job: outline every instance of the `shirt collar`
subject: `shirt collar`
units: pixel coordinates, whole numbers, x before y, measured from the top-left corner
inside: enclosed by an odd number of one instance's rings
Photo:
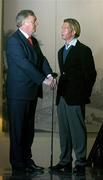
[[[28,39],[29,37],[30,36],[19,28],[20,32]]]
[[[77,42],[77,38],[75,38],[68,44],[75,46]]]
[[[77,42],[77,38],[74,38],[74,40],[73,38],[69,44],[65,43],[65,46],[67,50],[71,45],[74,46],[75,46]]]

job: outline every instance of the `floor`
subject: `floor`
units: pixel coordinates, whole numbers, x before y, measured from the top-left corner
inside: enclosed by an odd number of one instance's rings
[[[32,179],[39,180],[103,180],[103,170],[98,168],[93,168],[87,167],[86,170],[86,174],[81,176],[76,176],[73,174],[63,173],[62,171],[57,173],[57,172],[54,173],[49,171],[48,168],[50,166],[51,156],[51,135],[50,133],[40,132],[36,132],[33,145],[32,148],[33,155],[33,159],[35,159],[36,164],[37,164],[44,167],[45,168],[44,172],[38,172],[31,174],[12,174],[11,168],[9,162],[9,138],[8,133],[0,133],[0,180],[27,180],[34,180]],[[53,164],[56,164],[59,160],[60,149],[59,144],[59,140],[58,133],[54,133],[53,138]],[[88,155],[90,151],[95,139],[95,134],[88,134],[88,148],[87,155]],[[75,156],[73,152],[74,161],[75,160]]]
[[[101,170],[96,170],[86,169],[86,175],[84,175],[78,176],[66,173],[49,173],[47,169],[45,169],[44,173],[40,173],[39,171],[39,173],[27,174],[11,174],[11,171],[8,169],[1,169],[0,174],[1,174],[0,179],[1,180],[20,180],[18,179],[23,180],[103,180],[103,171]]]

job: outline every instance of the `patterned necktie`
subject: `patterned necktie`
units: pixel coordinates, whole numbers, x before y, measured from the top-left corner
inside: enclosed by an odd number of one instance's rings
[[[64,64],[67,56],[72,46],[72,45],[68,47],[64,47],[63,54],[63,64]]]
[[[32,39],[31,36],[28,38],[29,43],[32,45],[33,45]]]

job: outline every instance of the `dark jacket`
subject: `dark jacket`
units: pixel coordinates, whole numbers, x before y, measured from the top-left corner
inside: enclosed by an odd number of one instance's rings
[[[58,59],[60,71],[60,76],[58,84],[57,92],[56,103],[58,105],[60,98],[61,95],[65,100],[68,105],[76,105],[85,104],[90,102],[90,98],[92,90],[92,88],[96,79],[96,72],[93,58],[92,54],[91,49],[78,41],[77,40],[76,46],[72,46],[66,58],[65,64],[63,64],[63,52],[64,46],[59,50],[58,55]]]
[[[8,98],[21,99],[32,100],[37,96],[38,98],[38,96],[42,97],[42,83],[46,76],[52,72],[52,71],[47,60],[42,53],[40,48],[36,39],[32,37],[33,43],[35,45],[31,46],[28,41],[22,33],[18,30],[12,35],[12,36],[8,38],[7,43],[6,49],[7,61],[8,68],[7,77],[7,96]]]

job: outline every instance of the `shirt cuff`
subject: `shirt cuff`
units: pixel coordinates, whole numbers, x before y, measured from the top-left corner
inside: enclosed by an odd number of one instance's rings
[[[48,78],[52,77],[52,75],[50,74],[48,74],[47,77]]]

